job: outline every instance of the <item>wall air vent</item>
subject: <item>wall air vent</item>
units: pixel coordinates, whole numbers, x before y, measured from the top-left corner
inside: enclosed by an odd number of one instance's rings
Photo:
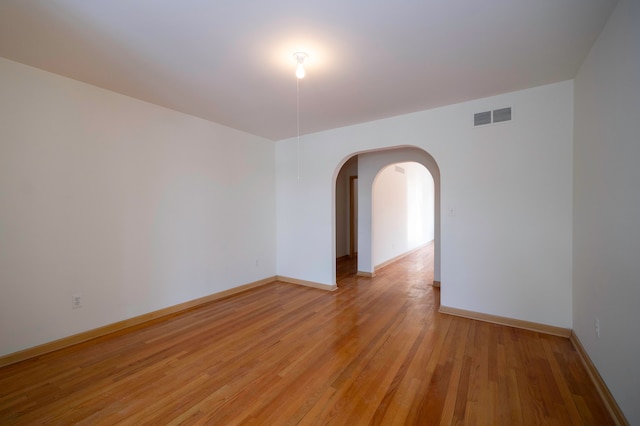
[[[475,113],[474,115],[474,126],[486,125],[491,123],[491,111],[486,111],[484,112]]]
[[[511,112],[511,107],[507,107],[509,108],[505,108],[493,110],[493,123],[503,122],[506,121],[510,121],[512,116]]]
[[[493,123],[497,123],[504,122],[512,120],[512,107],[505,107],[507,108],[496,109],[492,111],[487,111],[479,112],[474,114],[474,126],[478,126],[487,125]]]

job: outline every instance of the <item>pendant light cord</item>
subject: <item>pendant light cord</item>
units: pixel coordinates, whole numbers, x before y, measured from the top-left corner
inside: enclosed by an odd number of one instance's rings
[[[297,180],[300,181],[300,117],[299,94],[299,83],[300,79],[296,77],[296,111],[297,117],[296,115],[297,133],[297,147],[296,145],[297,153]]]

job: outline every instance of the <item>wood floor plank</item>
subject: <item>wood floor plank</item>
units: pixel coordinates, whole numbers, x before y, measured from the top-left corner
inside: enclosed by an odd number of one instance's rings
[[[337,264],[338,290],[333,292],[276,282],[48,354],[0,369],[0,424],[100,424],[305,425],[415,425],[614,424],[568,339],[446,315],[438,313],[440,290],[431,286],[433,279],[433,244],[378,270],[374,278],[356,277],[356,259],[344,259]]]

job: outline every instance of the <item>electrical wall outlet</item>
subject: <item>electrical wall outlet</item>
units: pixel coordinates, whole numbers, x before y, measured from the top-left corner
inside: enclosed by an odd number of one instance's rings
[[[596,318],[595,323],[595,332],[597,337],[600,338],[600,322],[598,318]]]
[[[80,294],[73,294],[72,297],[72,309],[77,309],[82,307],[82,295]]]

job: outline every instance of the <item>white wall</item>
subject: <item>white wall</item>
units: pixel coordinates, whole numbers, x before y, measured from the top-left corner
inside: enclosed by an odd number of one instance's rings
[[[275,148],[270,141],[0,58],[0,355],[12,352],[275,275]],[[71,294],[82,293],[84,307],[71,310]]]
[[[564,327],[571,327],[571,163],[573,132],[573,81],[568,81],[498,96],[304,136],[300,138],[301,178],[296,180],[296,140],[279,141],[276,148],[277,174],[277,274],[325,284],[335,284],[335,224],[334,220],[335,180],[340,167],[352,154],[396,146],[417,146],[432,155],[440,166],[442,215],[441,300],[443,305]],[[514,107],[515,120],[510,123],[479,128],[472,127],[474,112],[507,106]],[[359,258],[364,246],[359,240]]]
[[[406,166],[405,171],[407,178],[407,190],[409,194],[409,198],[408,215],[407,219],[409,223],[407,231],[408,245],[409,250],[422,246],[434,240],[435,236],[435,184],[434,179],[430,172],[422,165],[414,162],[402,163]]]
[[[434,184],[432,176],[423,165],[413,162],[403,162],[388,166],[379,172],[373,183],[372,200],[372,214],[373,225],[372,236],[373,264],[376,266],[418,247],[434,239]]]
[[[623,0],[617,6],[575,79],[574,204],[574,239],[573,320],[574,330],[631,424],[640,424],[640,341],[638,328],[640,318],[640,165],[640,3]],[[600,338],[595,335],[595,322],[598,318],[600,323]]]

